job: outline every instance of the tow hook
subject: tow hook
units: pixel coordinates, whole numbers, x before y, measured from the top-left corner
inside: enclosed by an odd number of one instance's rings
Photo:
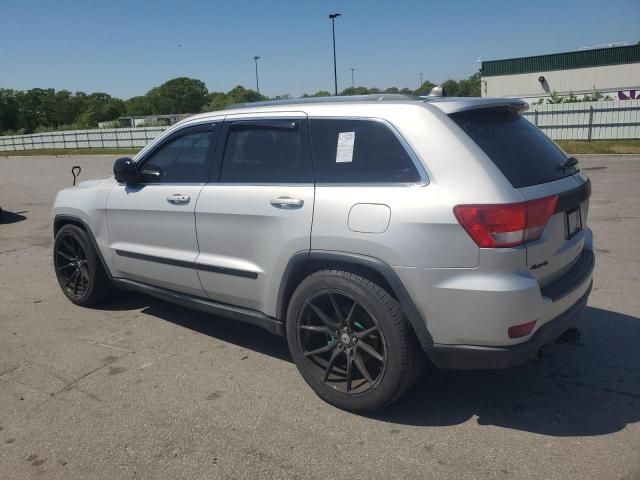
[[[572,345],[578,345],[580,340],[580,329],[573,327],[571,327],[564,332],[561,336],[556,339],[555,343],[558,344],[568,343]]]

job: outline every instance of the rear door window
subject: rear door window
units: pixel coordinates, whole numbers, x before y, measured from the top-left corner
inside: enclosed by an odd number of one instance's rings
[[[220,182],[227,183],[313,183],[313,171],[308,150],[308,132],[305,121],[299,119],[283,120],[261,120],[237,121],[230,124],[228,136],[224,152]]]
[[[409,154],[392,131],[383,123],[371,120],[310,119],[312,150],[317,182],[322,183],[415,183],[420,181],[420,176]]]
[[[546,135],[516,112],[508,110],[479,109],[454,113],[449,115],[487,155],[515,188],[520,188],[549,182],[577,173],[577,167],[564,168],[560,166],[566,161],[567,157]]]

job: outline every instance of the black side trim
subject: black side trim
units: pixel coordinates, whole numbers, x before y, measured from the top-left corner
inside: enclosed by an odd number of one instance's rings
[[[126,290],[136,291],[156,297],[185,307],[194,309],[233,320],[251,324],[261,327],[270,332],[280,336],[284,335],[284,325],[282,321],[269,317],[261,312],[236,306],[219,303],[206,299],[172,291],[138,282],[125,279],[113,279],[115,285]]]
[[[81,224],[90,237],[92,244],[103,267],[109,279],[112,281],[113,277],[105,261],[99,248],[96,240],[93,234],[91,229],[85,221],[78,217],[70,215],[60,214],[62,215],[56,215],[53,222],[54,234],[58,230],[57,226],[61,224],[73,223],[77,223]]]
[[[584,282],[587,278],[591,276],[595,265],[595,256],[592,250],[584,249],[578,258],[577,262],[574,265],[566,274],[553,282],[541,288],[541,294],[555,302],[570,293]]]
[[[121,250],[116,249],[115,251],[118,256],[153,262],[158,263],[185,268],[195,269],[195,262],[184,261],[162,257],[143,254]]]
[[[256,272],[242,270],[223,267],[208,265],[200,263],[196,263],[196,270],[206,271],[223,274],[236,276],[253,279],[258,279],[258,273]]]
[[[496,369],[512,367],[524,363],[535,355],[540,347],[556,339],[570,327],[574,325],[577,316],[586,304],[592,287],[591,282],[587,291],[577,302],[564,312],[538,329],[536,333],[526,342],[512,346],[504,347],[488,347],[468,345],[455,345],[435,344],[428,348],[427,353],[434,364],[439,368],[462,369]]]
[[[433,341],[428,331],[426,322],[421,315],[399,277],[391,266],[376,258],[352,253],[318,250],[297,252],[290,260],[282,276],[277,303],[277,311],[278,318],[284,319],[286,315],[284,302],[290,275],[295,271],[298,264],[307,261],[315,261],[331,263],[340,263],[364,266],[377,272],[386,280],[399,302],[403,312],[413,329],[421,345],[425,350],[432,345]]]
[[[580,186],[559,194],[558,199],[554,213],[564,212],[579,205],[590,197],[591,193],[591,182],[588,178],[587,181]]]
[[[258,273],[249,271],[209,265],[193,262],[179,260],[156,256],[143,254],[121,250],[116,250],[117,255],[130,258],[159,263],[185,268],[195,269],[205,271],[253,279],[258,279]]]

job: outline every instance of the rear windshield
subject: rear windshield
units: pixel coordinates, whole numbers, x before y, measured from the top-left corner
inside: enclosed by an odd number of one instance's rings
[[[480,109],[454,113],[449,115],[487,155],[515,188],[525,187],[553,181],[576,173],[577,169],[573,167],[563,169],[559,166],[567,159],[566,155],[538,129],[516,112],[507,110]]]

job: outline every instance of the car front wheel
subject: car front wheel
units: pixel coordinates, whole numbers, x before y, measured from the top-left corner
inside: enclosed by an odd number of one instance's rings
[[[58,282],[63,292],[73,303],[83,306],[92,306],[101,303],[110,294],[112,287],[108,277],[100,261],[87,232],[75,225],[69,224],[60,228],[55,237],[53,257],[55,270]]]

